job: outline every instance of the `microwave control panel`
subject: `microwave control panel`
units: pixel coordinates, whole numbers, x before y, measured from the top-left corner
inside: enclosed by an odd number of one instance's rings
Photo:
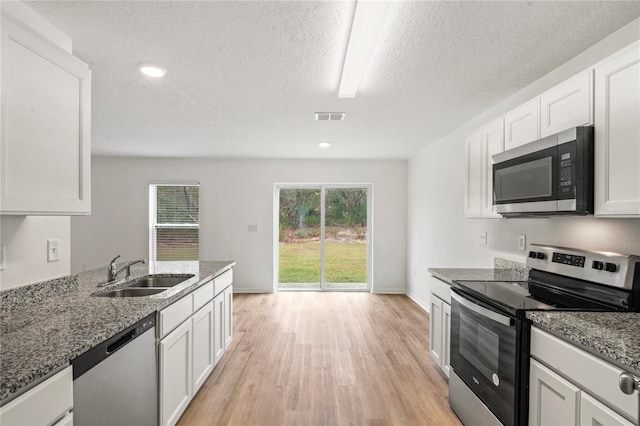
[[[558,146],[558,195],[559,199],[569,199],[575,197],[575,176],[576,146],[576,142],[570,142]]]

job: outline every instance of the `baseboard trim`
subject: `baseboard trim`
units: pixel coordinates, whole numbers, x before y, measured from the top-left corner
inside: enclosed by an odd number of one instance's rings
[[[238,288],[234,286],[233,291],[234,293],[253,294],[261,294],[274,293],[274,291],[272,290],[257,289],[245,288]]]
[[[411,294],[408,292],[405,294],[412,300],[425,311],[428,313],[430,313],[428,308],[428,304],[423,301],[416,296]]]
[[[376,289],[372,291],[372,294],[406,294],[406,290],[402,290],[390,288],[391,289]]]

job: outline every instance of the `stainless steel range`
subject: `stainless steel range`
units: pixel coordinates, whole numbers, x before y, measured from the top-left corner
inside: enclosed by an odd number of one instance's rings
[[[465,425],[526,425],[528,421],[528,401],[530,324],[525,318],[526,311],[536,310],[623,311],[640,311],[640,257],[606,252],[591,252],[575,249],[531,244],[526,265],[531,268],[528,281],[518,282],[491,281],[458,281],[453,283],[451,298],[451,366],[449,400],[451,407]]]

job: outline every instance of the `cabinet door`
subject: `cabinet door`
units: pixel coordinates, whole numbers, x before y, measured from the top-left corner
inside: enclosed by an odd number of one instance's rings
[[[595,214],[605,216],[640,216],[640,41],[631,46],[599,64],[595,70],[595,189]]]
[[[431,293],[430,309],[430,313],[429,317],[430,321],[429,339],[430,349],[430,354],[438,366],[442,367],[442,340],[443,342],[442,333],[442,310],[443,302],[439,298],[432,294]]]
[[[1,41],[2,59],[1,81],[2,101],[2,115],[0,200],[2,214],[90,214],[90,92],[90,72],[86,65],[69,53],[3,16]]]
[[[484,126],[482,130],[482,161],[481,165],[482,169],[482,207],[481,216],[487,218],[499,218],[502,217],[493,210],[493,170],[492,168],[493,162],[492,156],[498,153],[503,152],[504,148],[504,141],[503,137],[504,133],[503,122],[503,117],[493,121]]]
[[[531,426],[558,425],[577,425],[578,421],[580,396],[580,390],[563,378],[553,372],[536,361],[532,359],[530,361],[530,378],[529,423]]]
[[[482,151],[483,142],[482,133],[479,132],[465,139],[466,190],[465,191],[465,218],[477,218],[481,217],[482,207],[482,184],[483,176],[482,159],[483,149]]]
[[[225,327],[224,329],[225,317],[225,295],[224,292],[216,296],[213,301],[214,307],[214,366],[219,362],[223,355],[225,350],[224,339]]]
[[[224,294],[224,342],[225,352],[229,347],[233,338],[233,288],[234,287],[230,286],[225,289]]]
[[[193,315],[192,319],[193,335],[193,394],[195,395],[211,372],[214,366],[214,322],[213,301],[211,301]]]
[[[504,132],[505,134],[504,149],[508,150],[516,147],[539,139],[539,134],[540,122],[539,118],[540,110],[540,98],[536,97],[508,113],[504,117]]]
[[[540,137],[545,137],[573,127],[593,124],[593,71],[590,69],[558,85],[541,95],[540,99],[541,107],[541,122]]]
[[[442,368],[446,376],[449,377],[450,371],[450,337],[451,315],[451,308],[449,304],[443,302],[442,307]]]
[[[160,341],[160,405],[161,425],[172,425],[176,423],[188,405],[192,395],[192,321],[186,321]]]
[[[580,426],[632,426],[633,424],[609,408],[599,402],[583,391],[581,394],[580,413]]]

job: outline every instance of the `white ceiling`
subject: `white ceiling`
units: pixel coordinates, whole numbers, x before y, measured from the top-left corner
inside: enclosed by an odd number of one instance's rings
[[[392,2],[367,72],[355,99],[337,99],[337,91],[355,5],[352,1],[28,1],[35,10],[72,38],[76,55],[89,64],[93,72],[92,117],[93,155],[183,157],[294,158],[408,158],[422,147],[441,138],[474,117],[555,68],[640,15],[640,2],[523,2],[424,2],[414,1]],[[166,67],[169,73],[159,82],[141,76],[136,65],[147,61]],[[347,114],[344,122],[314,122],[315,111],[343,111]],[[334,144],[328,149],[318,148],[317,141],[328,140]]]

